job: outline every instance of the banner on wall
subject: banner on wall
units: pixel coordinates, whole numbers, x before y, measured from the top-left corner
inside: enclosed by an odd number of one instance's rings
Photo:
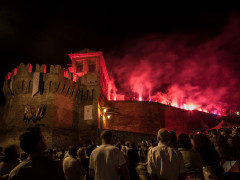
[[[85,106],[84,107],[84,120],[92,120],[92,105],[87,105]]]
[[[33,83],[32,96],[36,95],[39,91],[41,95],[42,93],[43,95],[43,73],[38,72],[34,72],[33,77]]]
[[[11,77],[9,84],[9,88],[12,96],[13,94],[13,77]]]

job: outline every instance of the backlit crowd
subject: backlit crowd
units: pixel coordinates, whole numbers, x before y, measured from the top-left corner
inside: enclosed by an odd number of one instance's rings
[[[131,142],[126,139],[118,142],[113,141],[114,137],[113,132],[108,130],[102,131],[101,136],[102,143],[99,146],[91,144],[86,145],[70,146],[67,150],[63,149],[59,152],[54,149],[47,149],[45,140],[40,129],[41,128],[31,128],[20,136],[20,145],[21,149],[16,145],[10,145],[4,148],[0,147],[0,180],[82,180],[152,180],[203,179],[240,179],[239,171],[240,163],[240,133],[239,128],[223,129],[218,130],[214,129],[205,133],[187,134],[182,133],[177,136],[175,132],[164,129],[159,130],[156,138],[150,139],[149,141],[135,142]]]

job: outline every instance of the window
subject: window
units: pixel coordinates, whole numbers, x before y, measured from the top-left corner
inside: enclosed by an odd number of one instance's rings
[[[77,63],[76,73],[82,73],[83,71],[83,65],[84,64],[80,63],[78,65]]]
[[[90,66],[89,64],[89,72],[95,72],[95,64],[91,64]]]

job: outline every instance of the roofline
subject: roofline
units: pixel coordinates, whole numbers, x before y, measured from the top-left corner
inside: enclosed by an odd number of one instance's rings
[[[79,58],[83,57],[87,57],[102,56],[103,55],[101,51],[97,51],[99,52],[84,53],[74,53],[68,54],[68,55],[72,61],[72,58],[78,58],[79,56]]]

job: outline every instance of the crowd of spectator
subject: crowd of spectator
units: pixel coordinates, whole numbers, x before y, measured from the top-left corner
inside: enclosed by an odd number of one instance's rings
[[[91,180],[95,179],[100,180],[113,180],[117,179],[126,180],[144,180],[175,179],[240,179],[239,173],[240,161],[240,133],[239,128],[212,130],[204,133],[188,134],[181,133],[177,136],[175,132],[164,129],[160,129],[157,135],[157,139],[153,139],[136,143],[128,141],[113,142],[113,132],[105,130],[101,134],[102,144],[98,146],[91,144],[87,145],[71,146],[66,150],[62,149],[59,153],[54,149],[47,149],[45,140],[39,128],[32,128],[20,136],[20,142],[21,152],[17,145],[10,145],[4,149],[0,147],[0,180],[49,180]]]

